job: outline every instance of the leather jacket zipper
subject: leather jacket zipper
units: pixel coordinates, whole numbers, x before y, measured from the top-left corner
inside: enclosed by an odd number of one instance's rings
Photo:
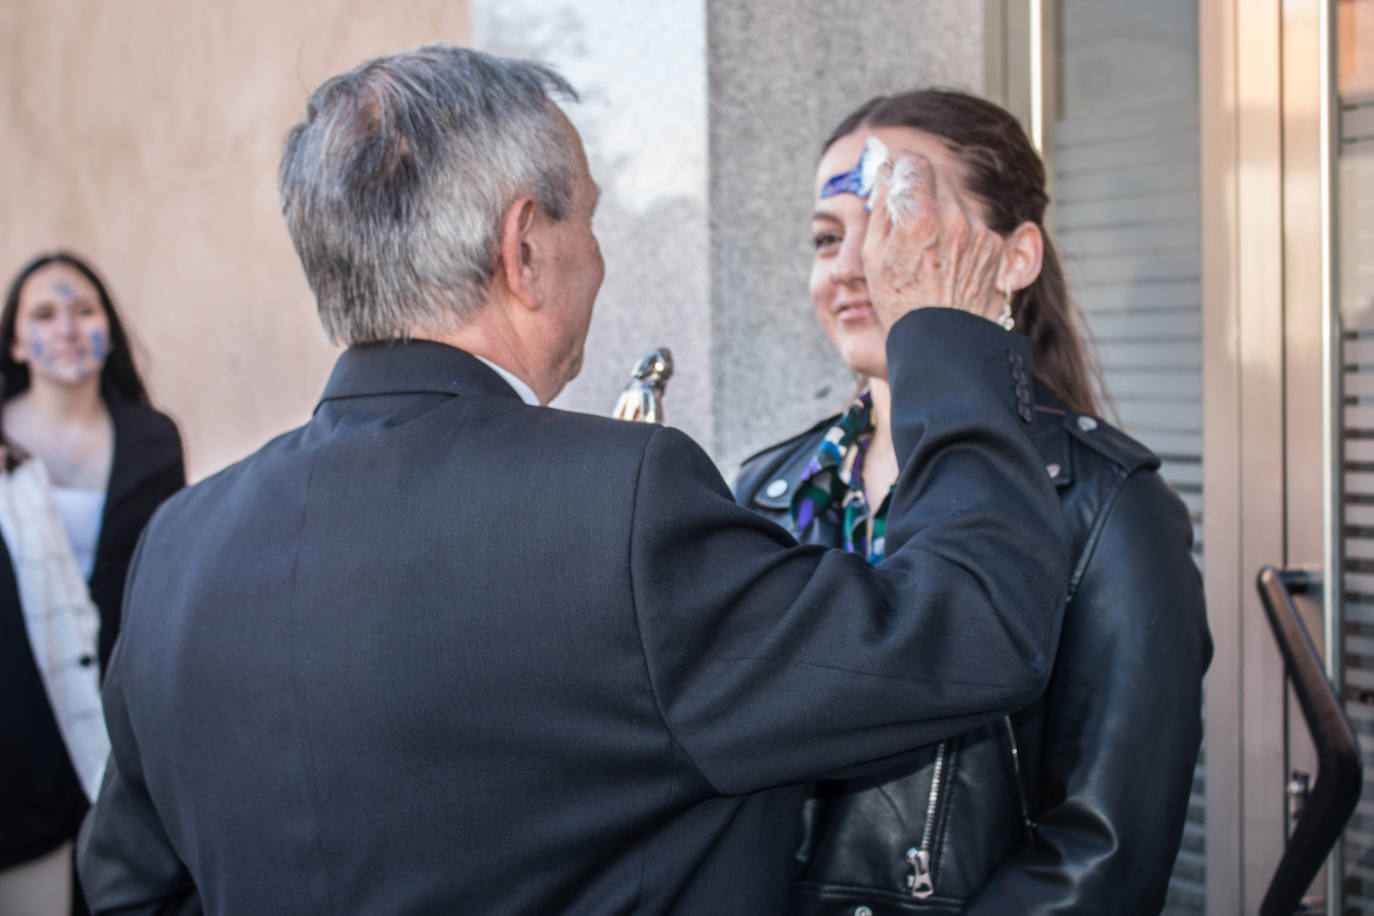
[[[907,880],[909,892],[913,898],[923,899],[933,895],[933,875],[931,869],[931,853],[937,816],[942,793],[948,756],[948,742],[942,742],[938,747],[933,772],[924,828],[920,846],[910,848],[906,854],[906,862],[912,871]]]

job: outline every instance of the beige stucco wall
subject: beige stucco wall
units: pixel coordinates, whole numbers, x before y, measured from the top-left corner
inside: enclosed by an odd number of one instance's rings
[[[136,340],[137,355],[155,401],[182,426],[192,479],[211,473],[308,416],[335,355],[319,329],[310,295],[281,219],[274,189],[281,140],[302,113],[307,92],[326,77],[377,54],[438,40],[465,43],[469,32],[467,0],[234,0],[6,0],[0,7],[0,157],[5,218],[0,223],[0,270],[6,282],[33,253],[63,245],[88,256],[105,276]]]

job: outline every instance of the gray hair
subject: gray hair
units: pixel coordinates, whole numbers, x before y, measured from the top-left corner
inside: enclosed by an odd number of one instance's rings
[[[309,97],[305,117],[287,136],[278,179],[283,213],[331,342],[347,345],[404,336],[412,326],[440,333],[456,330],[477,315],[494,272],[503,213],[518,194],[530,193],[550,219],[561,222],[570,212],[577,172],[576,156],[551,97],[578,98],[572,87],[548,67],[446,45],[432,45],[372,60],[325,82]]]

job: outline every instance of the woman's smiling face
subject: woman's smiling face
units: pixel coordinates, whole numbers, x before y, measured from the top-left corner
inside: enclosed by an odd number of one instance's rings
[[[862,260],[862,248],[869,217],[864,200],[850,191],[821,196],[828,181],[855,168],[869,136],[878,138],[895,158],[908,151],[927,156],[941,177],[961,182],[962,170],[956,156],[938,137],[908,127],[862,127],[836,140],[820,159],[814,185],[814,210],[811,222],[811,235],[814,251],[810,285],[813,308],[830,341],[851,369],[867,378],[887,378],[886,335],[869,301]]]
[[[63,385],[78,385],[99,374],[109,353],[109,323],[96,289],[77,269],[60,262],[53,262],[37,270],[27,278],[20,292],[11,354],[15,361],[27,364],[32,381],[42,380]]]

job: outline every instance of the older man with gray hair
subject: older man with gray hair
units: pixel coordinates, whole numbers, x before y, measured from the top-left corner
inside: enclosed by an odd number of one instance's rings
[[[934,197],[917,201],[917,217],[872,231],[874,263],[931,264],[931,280],[899,283],[873,303],[889,330],[895,440],[904,469],[888,515],[889,561],[875,569],[850,554],[797,547],[786,533],[737,505],[705,454],[680,432],[542,407],[577,373],[603,264],[591,224],[597,196],[578,135],[552,99],[574,92],[547,68],[440,45],[373,60],[320,86],[287,141],[279,178],[284,213],[330,339],[346,345],[311,421],[168,502],[148,527],[130,574],[123,632],[106,679],[105,704],[113,754],[79,847],[82,880],[95,913],[354,914],[553,913],[776,913],[783,907],[804,782],[826,773],[875,771],[920,747],[1018,707],[1039,694],[1050,671],[1067,571],[1059,508],[1018,415],[1016,374],[1024,374],[1025,340],[957,307],[998,241]]]

